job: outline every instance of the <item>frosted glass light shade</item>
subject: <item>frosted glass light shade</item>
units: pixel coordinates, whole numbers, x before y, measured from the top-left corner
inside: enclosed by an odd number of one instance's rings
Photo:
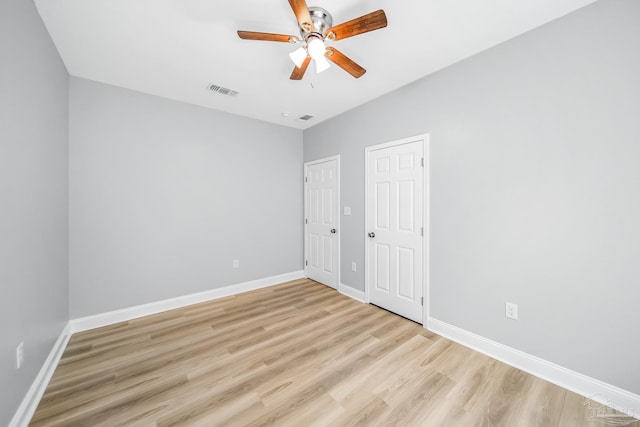
[[[315,58],[316,65],[316,69],[317,73],[319,73],[329,68],[330,68],[330,64],[328,60],[323,56],[319,56],[321,57]]]
[[[302,65],[307,56],[307,51],[302,47],[293,52],[289,54],[289,55],[291,59],[299,69]]]
[[[309,54],[312,58],[316,60],[319,58],[323,58],[326,50],[324,43],[321,39],[316,38],[312,38],[308,43],[307,49]]]

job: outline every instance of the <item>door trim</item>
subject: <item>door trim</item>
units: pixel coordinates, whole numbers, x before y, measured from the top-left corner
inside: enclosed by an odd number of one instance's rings
[[[335,287],[336,291],[340,288],[341,278],[341,223],[340,219],[341,207],[340,189],[341,185],[341,179],[340,181],[341,172],[340,155],[336,155],[307,162],[304,163],[303,180],[304,205],[303,214],[303,228],[304,250],[303,269],[305,277],[308,278],[307,266],[305,262],[308,258],[309,253],[308,242],[307,224],[305,223],[305,219],[308,218],[308,197],[307,184],[308,167],[335,160],[336,164],[337,198],[338,202],[335,208],[336,210],[337,232],[335,236],[338,240],[336,245],[337,251],[337,275]]]
[[[425,133],[380,144],[365,147],[364,160],[365,158],[365,177],[364,181],[365,197],[365,227],[363,235],[365,251],[365,287],[365,303],[370,303],[369,274],[369,248],[367,232],[370,229],[368,208],[369,204],[369,196],[368,192],[369,184],[368,180],[369,176],[369,156],[371,151],[392,147],[422,140],[424,157],[423,184],[423,204],[422,208],[424,233],[423,244],[423,258],[422,262],[423,272],[423,295],[424,301],[422,315],[422,325],[425,326],[430,314],[430,295],[429,291],[430,287],[430,257],[429,252],[430,230],[430,217],[429,213],[430,199],[429,174],[430,174],[430,151],[429,134]]]

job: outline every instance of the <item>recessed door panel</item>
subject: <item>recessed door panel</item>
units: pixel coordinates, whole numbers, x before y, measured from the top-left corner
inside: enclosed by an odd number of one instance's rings
[[[400,153],[398,156],[398,171],[415,170],[415,153],[411,152],[406,153]]]
[[[333,204],[334,196],[332,188],[323,188],[322,191],[323,198],[322,203],[322,223],[325,225],[329,225],[333,224],[335,220],[334,215],[335,206]]]
[[[320,268],[321,264],[320,256],[321,250],[321,238],[323,237],[316,234],[310,234],[310,259],[309,261],[312,268]]]
[[[322,270],[326,273],[331,274],[333,271],[333,259],[332,254],[334,249],[333,244],[334,239],[332,237],[322,236],[322,240],[323,244],[322,249],[323,254],[322,259],[323,262],[322,266]]]
[[[321,200],[321,195],[319,189],[311,189],[308,196],[309,198],[309,216],[308,220],[312,223],[319,223],[321,219],[321,207],[322,209]]]
[[[381,244],[376,244],[375,247],[376,269],[375,278],[375,288],[388,294],[390,289],[390,269],[391,261],[390,256],[391,254],[389,245]]]
[[[377,174],[385,173],[389,173],[390,169],[391,160],[390,157],[380,157],[376,159],[376,165],[375,170]]]
[[[415,299],[415,289],[416,285],[415,280],[415,258],[415,250],[411,248],[398,247],[397,252],[397,262],[398,266],[397,273],[398,295],[400,297],[412,301]]]
[[[375,204],[375,223],[377,228],[382,229],[390,229],[390,212],[391,208],[390,201],[390,182],[380,182],[376,183]]]
[[[398,181],[397,203],[396,210],[397,208],[398,225],[397,227],[399,231],[410,232],[415,231],[415,223],[414,219],[415,211],[415,182],[412,180]]]

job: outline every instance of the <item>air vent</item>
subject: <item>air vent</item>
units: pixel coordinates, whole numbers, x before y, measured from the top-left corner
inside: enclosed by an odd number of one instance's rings
[[[307,121],[314,117],[315,116],[309,115],[304,115],[299,118],[299,120]]]
[[[234,97],[240,94],[236,91],[223,87],[213,84],[211,84],[207,86],[207,89],[211,91],[222,95]]]

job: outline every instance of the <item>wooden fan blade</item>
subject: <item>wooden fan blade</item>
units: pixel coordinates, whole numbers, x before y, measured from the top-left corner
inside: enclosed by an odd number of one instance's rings
[[[331,39],[335,40],[339,40],[382,28],[387,27],[387,19],[384,10],[379,10],[362,16],[338,25],[331,28],[326,31],[327,36]]]
[[[291,80],[301,80],[303,77],[309,65],[311,60],[311,56],[307,56],[303,63],[302,63],[300,67],[295,67],[290,77]]]
[[[298,21],[299,25],[303,29],[308,32],[312,32],[314,30],[314,26],[305,0],[289,0],[289,3]]]
[[[299,38],[295,36],[288,35],[267,33],[246,31],[237,31],[238,35],[241,39],[249,40],[253,40],[268,41],[293,43],[299,40]]]
[[[365,74],[366,70],[349,58],[333,47],[328,47],[324,55],[330,60],[353,76],[353,77],[358,78]]]

